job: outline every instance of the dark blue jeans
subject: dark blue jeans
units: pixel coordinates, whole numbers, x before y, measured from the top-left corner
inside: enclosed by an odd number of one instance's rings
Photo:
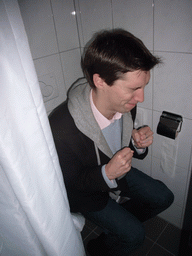
[[[143,243],[145,236],[144,228],[142,222],[143,222],[155,216],[169,207],[172,203],[174,199],[173,193],[160,181],[154,179],[143,173],[137,169],[131,168],[130,172],[126,175],[126,181],[123,186],[122,196],[126,196],[130,198],[130,200],[120,205],[110,198],[107,205],[103,210],[95,212],[90,212],[82,213],[85,217],[101,227],[107,235],[105,237],[103,242],[108,249],[109,255],[118,256],[126,256],[138,248]]]

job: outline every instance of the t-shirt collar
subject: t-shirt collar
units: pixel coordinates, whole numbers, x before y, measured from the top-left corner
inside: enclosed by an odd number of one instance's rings
[[[92,91],[91,89],[90,96],[90,102],[92,111],[95,118],[97,122],[98,123],[101,130],[105,128],[115,121],[116,120],[120,119],[122,117],[122,113],[116,112],[116,113],[113,117],[113,118],[109,120],[110,119],[108,119],[100,113],[98,109],[96,107],[93,101],[92,94],[93,89]]]

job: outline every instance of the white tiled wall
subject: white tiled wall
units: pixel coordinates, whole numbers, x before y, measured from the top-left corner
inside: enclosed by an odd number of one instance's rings
[[[79,48],[79,42],[77,26],[76,21],[75,8],[72,0],[51,0],[55,25],[56,33],[60,52],[68,50],[75,48]]]
[[[80,57],[81,59],[80,49],[78,48],[79,49],[69,50],[71,51],[62,52],[61,55],[62,66],[63,68],[66,85],[66,89],[70,89],[69,88],[74,81],[83,76],[83,74],[80,65]]]
[[[58,97],[55,98],[55,97],[51,100],[45,102],[45,106],[47,110],[48,113],[52,111],[59,103],[63,102],[66,98],[66,88],[64,85],[64,81],[63,72],[62,68],[59,53],[52,55],[44,57],[37,59],[34,60],[34,62],[37,74],[39,81],[43,82],[47,85],[53,86],[54,90],[56,85],[56,90],[58,90]],[[46,78],[49,74],[53,75],[53,76],[55,80],[55,84],[52,83],[48,84],[47,79],[43,79],[43,77]]]
[[[170,177],[159,169],[161,158],[162,144],[165,138],[155,133],[153,146],[152,149],[153,154],[152,171],[152,176],[162,180],[171,188],[175,195],[175,200],[173,206],[160,215],[179,227],[181,227],[185,204],[191,167],[192,127],[192,103],[191,99],[192,93],[192,74],[191,70],[192,62],[192,30],[191,26],[192,22],[192,1],[186,0],[182,1],[176,0],[169,1],[163,0],[155,0],[154,13],[154,49],[155,53],[163,57],[164,65],[154,70],[153,111],[153,130],[156,131],[156,129],[160,115],[163,110],[182,115],[184,118],[182,129],[178,137],[174,142],[175,148],[177,148],[177,153],[176,168],[174,177]]]
[[[134,1],[134,0],[129,1],[125,0],[112,0],[113,14],[113,19],[114,27],[120,27],[125,29],[129,31],[141,39],[150,50],[153,50],[153,9],[152,0],[138,0]]]
[[[160,111],[165,107],[169,112],[174,111],[175,113],[182,114],[184,117],[192,119],[192,112],[190,107],[192,92],[192,74],[191,70],[192,64],[192,54],[180,53],[174,52],[176,53],[168,52],[162,52],[158,54],[161,55],[163,59],[165,64],[160,68],[155,69],[154,84],[154,107],[153,105],[154,110]],[[166,93],[166,98],[164,97]]]
[[[81,43],[81,47],[84,47],[85,45],[95,32],[102,29],[111,29],[112,27],[112,13],[111,0],[96,0],[98,1],[92,0],[75,0],[78,16],[78,26],[80,34]]]
[[[192,21],[192,0],[173,0],[169,1],[165,0],[155,0],[154,30],[154,38],[155,50],[163,51],[192,53],[192,25],[191,27]]]
[[[20,7],[22,16],[23,16],[24,23],[28,37],[32,54],[34,59],[58,53],[58,48],[55,27],[54,29],[54,25],[52,13],[51,6],[50,2],[46,0],[38,1],[28,0],[30,1],[19,0]]]
[[[58,98],[53,95],[53,99],[45,102],[45,104],[48,114],[58,105],[66,99],[66,94],[67,90],[74,81],[82,75],[80,64],[81,57],[80,52],[80,44],[74,1],[72,0],[45,0],[39,1],[27,0],[29,1],[22,0],[18,0],[20,6],[21,12],[28,37],[33,58],[38,77],[42,80],[43,78],[50,75],[50,72],[55,78],[59,93]],[[49,86],[56,87],[53,84]],[[47,79],[44,83],[47,84]]]
[[[130,31],[142,40],[151,51],[162,57],[164,64],[154,69],[151,75],[151,80],[145,91],[145,102],[139,105],[139,110],[143,116],[139,123],[146,124],[150,124],[154,132],[154,142],[152,147],[150,147],[149,154],[144,161],[137,160],[133,160],[134,165],[148,174],[163,181],[171,188],[175,195],[175,202],[168,210],[161,214],[162,217],[179,227],[181,227],[190,172],[190,161],[192,142],[192,74],[191,70],[192,62],[192,1],[188,0],[173,0],[169,1],[165,0],[129,0],[45,0],[39,1],[27,0],[19,0],[21,10],[33,57],[39,80],[49,87],[48,77],[51,77],[52,88],[59,91],[53,95],[53,99],[44,101],[48,113],[59,104],[66,99],[66,91],[75,80],[83,74],[80,67],[81,50],[90,38],[96,31],[107,28],[120,27]],[[156,134],[156,130],[160,115],[163,110],[179,114],[184,117],[183,127],[176,141],[172,142],[177,149],[177,156],[175,173],[171,178],[167,173],[163,173],[160,168],[162,153],[162,144],[166,138]]]

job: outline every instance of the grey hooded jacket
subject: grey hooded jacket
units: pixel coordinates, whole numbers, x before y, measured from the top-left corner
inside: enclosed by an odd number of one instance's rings
[[[118,187],[115,189],[111,189],[106,183],[102,175],[101,169],[102,165],[107,164],[113,155],[93,115],[90,104],[90,88],[85,79],[79,79],[72,87],[69,91],[67,101],[63,103],[53,111],[49,118],[52,131],[61,167],[68,196],[70,207],[72,212],[76,212],[95,211],[103,209],[107,203],[109,196],[109,192],[112,190],[123,190],[127,185],[126,181],[123,177],[120,181],[117,181]],[[123,117],[122,148],[128,146],[134,149],[130,142],[133,125],[132,117],[131,113],[125,113]],[[135,151],[134,156],[142,159],[146,156],[147,152],[139,156]]]

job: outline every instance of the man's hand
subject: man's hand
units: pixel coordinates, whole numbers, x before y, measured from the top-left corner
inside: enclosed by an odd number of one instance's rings
[[[151,145],[153,141],[153,133],[151,129],[149,128],[151,127],[145,126],[147,127],[143,127],[138,130],[134,129],[132,132],[132,137],[134,141],[134,145],[139,149],[145,148]]]
[[[107,176],[109,180],[112,180],[117,178],[123,175],[129,171],[130,171],[131,167],[131,163],[133,155],[133,151],[130,148],[126,147],[116,153],[105,167],[105,171]]]

